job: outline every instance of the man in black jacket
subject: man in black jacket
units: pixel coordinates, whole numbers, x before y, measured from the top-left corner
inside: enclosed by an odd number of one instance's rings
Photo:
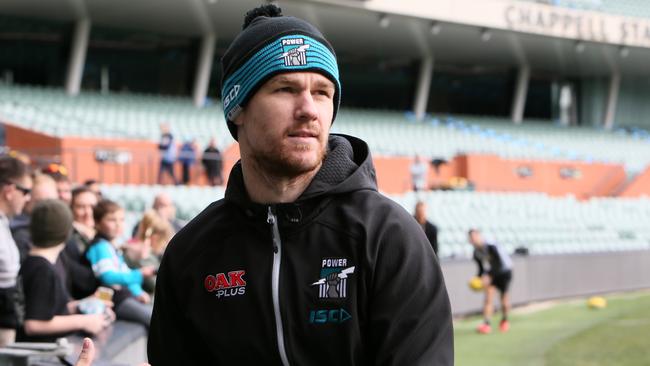
[[[424,231],[426,236],[430,243],[435,254],[438,255],[438,230],[436,226],[427,219],[426,214],[426,204],[422,201],[418,201],[415,206],[414,218],[422,227]]]
[[[241,159],[232,169],[224,199],[213,203],[176,235],[166,250],[159,272],[148,349],[151,365],[273,365],[453,365],[453,340],[450,304],[440,268],[422,229],[408,212],[377,192],[375,173],[366,143],[354,137],[328,134],[339,105],[340,89],[335,52],[319,31],[304,20],[281,16],[278,7],[268,5],[248,12],[243,29],[223,56],[223,104],[229,129],[240,145]]]

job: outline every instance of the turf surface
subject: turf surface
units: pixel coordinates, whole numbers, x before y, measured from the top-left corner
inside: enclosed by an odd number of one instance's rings
[[[477,334],[475,328],[481,321],[479,317],[473,317],[455,322],[455,337],[456,365],[461,366],[517,365],[534,366],[623,366],[650,365],[650,293],[646,292],[606,296],[609,305],[605,309],[591,310],[586,305],[586,299],[556,304],[541,310],[533,311],[517,310],[511,316],[511,331],[501,334],[498,330],[498,315],[493,318],[493,334],[483,335]]]

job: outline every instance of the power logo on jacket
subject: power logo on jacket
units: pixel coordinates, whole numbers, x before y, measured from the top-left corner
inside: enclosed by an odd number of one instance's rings
[[[246,280],[242,277],[246,274],[246,270],[236,270],[226,273],[218,273],[215,275],[207,275],[204,280],[204,288],[210,293],[214,292],[216,297],[220,299],[225,297],[229,297],[241,295],[244,295],[246,290]]]
[[[355,267],[345,258],[324,258],[321,262],[320,278],[310,285],[318,289],[318,298],[321,299],[335,300],[347,298],[348,292],[348,277],[354,273]],[[309,324],[321,324],[332,323],[339,324],[351,319],[352,317],[348,311],[342,307],[337,308],[315,309],[309,311]]]
[[[311,284],[311,286],[318,286],[319,299],[341,299],[347,297],[347,282],[348,276],[353,274],[356,266],[348,266],[348,260],[345,258],[331,258],[327,259],[322,259],[320,278],[319,280]]]

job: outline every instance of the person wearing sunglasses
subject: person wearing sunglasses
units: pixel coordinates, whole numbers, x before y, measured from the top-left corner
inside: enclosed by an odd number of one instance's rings
[[[19,252],[10,230],[9,223],[10,218],[22,212],[23,208],[30,198],[32,183],[28,168],[22,161],[10,156],[2,156],[0,160],[0,348],[15,341],[15,329],[18,321],[16,309],[18,305],[19,291],[16,285],[19,268]]]

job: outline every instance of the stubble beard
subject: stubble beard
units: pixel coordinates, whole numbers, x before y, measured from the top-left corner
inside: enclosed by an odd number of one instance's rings
[[[307,174],[316,170],[320,167],[327,154],[327,148],[326,144],[318,147],[319,151],[317,152],[316,159],[310,161],[299,156],[294,156],[295,151],[303,152],[311,149],[310,145],[302,144],[292,147],[280,146],[276,147],[269,151],[264,152],[258,151],[253,152],[252,157],[258,167],[270,174],[279,177],[295,178]]]

